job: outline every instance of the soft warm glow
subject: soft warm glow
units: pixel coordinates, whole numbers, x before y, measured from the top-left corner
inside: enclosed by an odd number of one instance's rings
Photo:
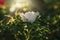
[[[16,0],[15,5],[14,2],[10,9],[10,12],[13,12],[17,9],[23,8],[22,9],[25,7],[29,6],[29,0]]]
[[[15,7],[14,6],[10,8],[10,12],[11,12],[15,11]]]

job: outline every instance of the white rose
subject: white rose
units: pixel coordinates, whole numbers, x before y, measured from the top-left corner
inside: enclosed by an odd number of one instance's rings
[[[20,13],[21,19],[25,22],[29,22],[33,23],[38,15],[39,15],[39,12],[35,12],[31,11],[33,12],[27,12],[24,14],[25,13]]]

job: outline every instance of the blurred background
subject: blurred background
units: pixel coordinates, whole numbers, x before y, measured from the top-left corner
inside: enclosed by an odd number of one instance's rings
[[[60,40],[60,0],[0,0],[0,40]],[[22,21],[20,15],[19,17],[19,12],[24,12],[24,13],[29,11],[33,11],[36,12],[37,11],[41,14],[36,18],[35,22],[31,23],[27,22],[24,22]]]

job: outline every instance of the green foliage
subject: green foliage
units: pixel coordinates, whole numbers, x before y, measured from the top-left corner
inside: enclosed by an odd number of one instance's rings
[[[40,15],[38,16],[34,23],[29,23],[29,22],[23,22],[20,17],[18,16],[15,18],[15,21],[12,24],[10,23],[9,24],[5,23],[6,21],[4,21],[2,22],[2,20],[4,19],[4,16],[5,14],[3,13],[3,11],[2,11],[4,9],[0,8],[0,19],[1,21],[0,21],[0,40],[60,40],[60,8],[59,5],[60,5],[60,0],[44,0],[44,3],[43,3],[44,4],[42,8],[43,9],[42,12],[40,11]],[[38,11],[41,10],[38,8]],[[40,6],[42,6],[41,4]],[[37,2],[37,0],[36,1]],[[41,0],[40,1],[41,1]],[[43,8],[44,8],[44,9]],[[4,23],[5,23],[5,24]]]

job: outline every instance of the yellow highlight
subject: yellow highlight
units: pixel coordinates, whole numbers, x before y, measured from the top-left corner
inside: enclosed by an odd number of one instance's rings
[[[60,19],[60,15],[58,15],[59,20]]]
[[[57,22],[57,20],[55,20],[54,19],[53,24],[56,24]]]
[[[58,6],[56,5],[54,5],[54,9],[58,9]]]
[[[10,17],[10,19],[7,24],[11,23],[12,24],[13,23],[15,19],[12,17]]]
[[[5,9],[6,9],[6,5],[0,5],[0,8]]]

